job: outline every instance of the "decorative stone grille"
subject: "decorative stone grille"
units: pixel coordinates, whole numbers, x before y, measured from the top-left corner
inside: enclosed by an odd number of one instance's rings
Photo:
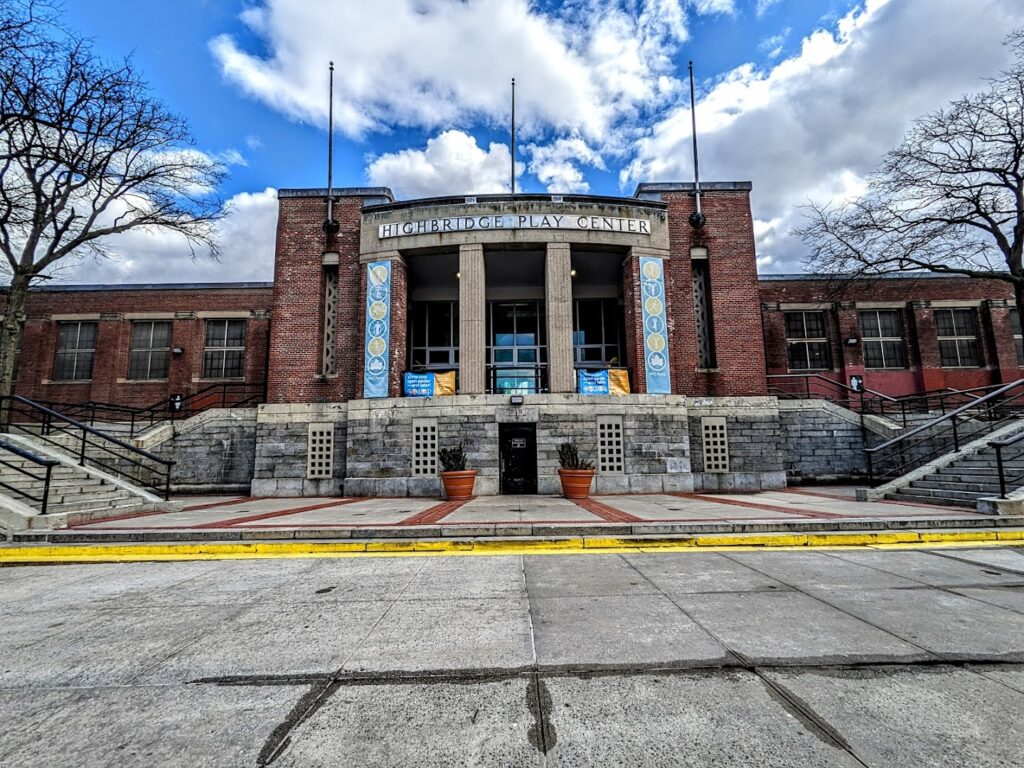
[[[622,474],[624,470],[624,455],[622,417],[611,417],[605,416],[598,418],[597,428],[598,434],[598,454],[597,469],[600,474]]]
[[[336,268],[327,268],[324,274],[324,316],[322,373],[326,376],[332,376],[336,374],[336,342],[338,295],[338,272]]]
[[[724,473],[729,472],[729,452],[726,417],[701,417],[704,473]]]
[[[334,461],[334,435],[335,425],[331,423],[311,423],[308,428],[307,451],[307,480],[314,480],[329,479],[333,477]]]
[[[438,428],[436,419],[426,418],[413,418],[412,464],[412,476],[437,476],[437,442]]]

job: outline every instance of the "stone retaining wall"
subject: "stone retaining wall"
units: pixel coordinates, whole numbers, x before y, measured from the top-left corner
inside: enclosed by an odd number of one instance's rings
[[[721,491],[753,491],[783,488],[786,484],[779,415],[778,400],[774,397],[731,397],[727,398],[692,398],[688,400],[690,443],[695,486],[696,490]],[[727,472],[706,471],[704,463],[702,417],[725,417],[729,450],[729,467]]]

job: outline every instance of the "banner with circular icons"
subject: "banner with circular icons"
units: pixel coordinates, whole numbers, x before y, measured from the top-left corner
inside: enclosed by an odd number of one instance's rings
[[[644,338],[644,354],[646,391],[651,394],[671,394],[669,363],[668,335],[666,317],[663,265],[661,258],[641,257],[639,265],[640,273],[640,299],[642,303],[642,314]]]
[[[365,354],[364,367],[364,398],[388,398],[389,358],[390,337],[391,265],[390,261],[369,263],[367,273]]]

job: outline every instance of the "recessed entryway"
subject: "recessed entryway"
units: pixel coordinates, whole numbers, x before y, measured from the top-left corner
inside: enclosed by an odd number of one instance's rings
[[[536,424],[499,424],[500,485],[502,494],[537,494],[537,457]]]

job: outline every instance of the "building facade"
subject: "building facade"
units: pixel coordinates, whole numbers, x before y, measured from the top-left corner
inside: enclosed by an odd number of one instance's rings
[[[341,189],[328,201],[325,190],[281,190],[273,284],[42,287],[32,292],[19,354],[16,393],[47,403],[111,403],[139,407],[219,387],[249,402],[257,390],[263,405],[232,428],[251,456],[233,455],[232,476],[237,486],[240,466],[251,463],[252,494],[438,495],[438,447],[462,444],[478,474],[478,494],[556,492],[557,445],[572,440],[597,464],[597,492],[672,492],[783,487],[789,480],[858,475],[863,433],[847,416],[817,405],[778,398],[809,376],[900,394],[944,387],[967,388],[1014,380],[1022,375],[1020,326],[1009,290],[996,281],[918,277],[841,285],[807,276],[757,277],[749,183],[705,184],[700,204],[707,222],[695,227],[696,198],[691,184],[642,184],[632,198],[561,195],[470,196],[395,202],[387,189]],[[807,447],[824,429],[833,448]],[[213,487],[192,475],[186,486]]]

